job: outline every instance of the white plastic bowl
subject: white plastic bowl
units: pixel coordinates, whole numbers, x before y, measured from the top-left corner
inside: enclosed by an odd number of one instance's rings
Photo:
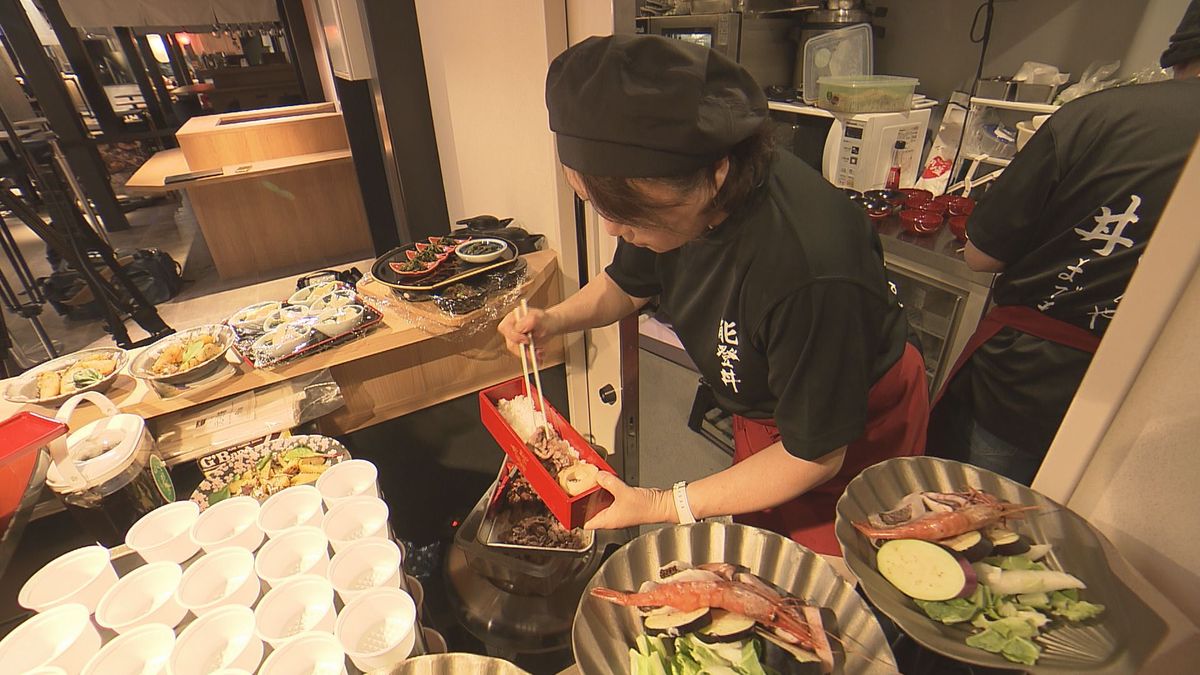
[[[21,606],[37,612],[42,612],[59,605],[77,603],[85,606],[89,613],[94,612],[101,598],[117,581],[117,575],[112,565],[109,550],[101,546],[95,545],[73,550],[49,562],[25,582],[18,595],[18,601]]]
[[[195,555],[200,547],[190,538],[190,530],[198,518],[200,512],[199,505],[191,501],[177,501],[159,507],[139,519],[130,529],[126,536],[126,544],[148,562],[167,562],[182,563]]]
[[[82,675],[156,675],[166,669],[176,641],[175,633],[171,628],[160,624],[151,624],[138,627],[119,636],[108,643],[90,659],[83,669]]]
[[[315,574],[319,576],[325,576],[329,564],[328,543],[322,531],[318,527],[304,526],[289,529],[267,542],[257,553],[255,563],[255,572],[259,578],[269,586],[273,587],[294,576],[305,574]]]
[[[239,332],[261,332],[265,321],[269,315],[283,307],[280,301],[267,301],[252,304],[242,308],[232,315],[228,321],[229,325]],[[255,320],[255,316],[262,317]]]
[[[308,316],[312,315],[312,311],[307,305],[294,305],[286,307],[282,307],[273,312],[264,319],[262,326],[263,332],[270,332],[280,327]]]
[[[335,309],[353,304],[356,299],[354,291],[347,289],[336,289],[322,296],[310,304],[311,309],[318,312],[330,309]]]
[[[344,651],[351,659],[355,666],[364,672],[393,666],[403,661],[411,654],[416,638],[416,609],[411,597],[402,590],[388,588],[361,595],[344,607],[336,622],[335,633]]]
[[[369,590],[379,588],[398,588],[400,584],[401,567],[404,558],[399,548],[394,542],[387,539],[372,538],[360,540],[351,544],[335,555],[329,566],[327,577],[344,603],[349,603]]]
[[[257,549],[263,540],[264,534],[257,524],[260,505],[252,496],[239,496],[226,499],[211,506],[199,515],[190,532],[192,541],[209,553],[226,548],[240,548],[251,552]]]
[[[308,305],[332,291],[346,287],[339,282],[331,281],[306,287],[298,290],[289,297],[288,302],[295,305]]]
[[[79,672],[90,658],[101,647],[101,638],[91,621],[89,609],[81,604],[71,603],[56,606],[30,617],[8,634],[0,643],[0,662],[5,673],[19,673],[45,666],[59,667],[71,674]]]
[[[230,606],[217,609],[195,620],[179,635],[167,669],[171,675],[206,675],[221,668],[237,668],[254,673],[261,662],[264,644],[254,634],[254,613],[247,607]]]
[[[244,549],[230,548],[206,554],[189,566],[182,576],[177,593],[179,603],[198,617],[202,617],[225,605],[234,605],[249,608],[257,601],[261,586],[260,581],[254,571],[254,556]]]
[[[379,496],[377,484],[378,470],[374,464],[365,460],[355,459],[338,463],[327,469],[317,481],[316,486],[325,501],[327,509],[332,507],[337,501],[356,496]]]
[[[257,675],[292,675],[299,673],[318,675],[346,674],[344,651],[335,636],[326,632],[308,632],[296,636],[280,646],[267,658]]]
[[[322,520],[322,530],[329,541],[335,553],[339,551],[351,542],[367,538],[387,538],[389,533],[388,521],[389,509],[385,502],[375,497],[362,496],[341,500],[331,507]]]
[[[500,258],[506,251],[509,245],[506,240],[495,238],[482,238],[478,239],[474,239],[458,244],[455,248],[455,255],[466,262],[476,264],[490,262]],[[480,244],[482,243],[488,243],[495,249],[486,253],[470,254],[463,251],[464,247],[468,247],[472,244]]]
[[[148,564],[134,570],[121,579],[104,595],[96,610],[96,623],[121,635],[146,624],[162,624],[173,629],[183,618],[187,611],[179,602],[176,596],[183,574],[181,567],[175,563],[162,561]]]
[[[312,631],[332,633],[336,616],[333,588],[325,578],[313,575],[304,575],[289,579],[273,589],[262,598],[255,610],[255,635],[273,648],[277,648],[300,633]]]
[[[322,499],[318,490],[312,485],[298,485],[284,489],[268,498],[262,505],[257,518],[258,526],[268,538],[274,538],[286,530],[298,526],[319,526],[323,515]]]
[[[251,351],[259,358],[277,359],[289,355],[308,339],[310,332],[309,327],[298,322],[284,324],[273,327],[264,335],[256,340],[251,346]]]

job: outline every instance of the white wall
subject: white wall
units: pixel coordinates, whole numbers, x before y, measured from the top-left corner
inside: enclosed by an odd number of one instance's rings
[[[1200,625],[1200,540],[1195,533],[1200,530],[1200,460],[1195,439],[1200,438],[1200,397],[1197,393],[1200,369],[1194,346],[1200,341],[1200,237],[1196,236],[1194,213],[1200,208],[1200,150],[1196,150],[1187,166],[1123,298],[1121,311],[1115,317],[1049,451],[1033,487],[1073,509],[1103,532],[1130,563],[1194,624]],[[1191,658],[1200,658],[1200,640],[1185,619],[1172,623],[1173,630],[1190,630]],[[1146,672],[1186,672],[1165,668]]]
[[[478,2],[471,0],[417,0],[417,9],[433,116],[449,212],[452,220],[483,214],[515,218],[523,228],[546,235],[548,247],[561,252],[564,260],[573,260],[575,243],[560,236],[564,223],[574,222],[570,192],[564,192],[544,102],[544,79],[550,61],[566,47],[565,5],[560,1]],[[574,265],[564,265],[564,272],[573,273]]]
[[[1077,78],[1091,62],[1120,60],[1129,55],[1145,63],[1126,65],[1134,70],[1157,63],[1157,56],[1166,47],[1166,38],[1182,16],[1187,0],[996,0],[992,35],[983,72],[984,76],[1011,75],[1025,61],[1038,61],[1055,65]],[[880,0],[876,4],[889,8],[888,16],[877,23],[887,31],[876,44],[876,73],[919,76],[919,91],[943,100],[956,88],[965,88],[974,76],[980,48],[969,39],[973,15],[981,2],[962,0]],[[1136,32],[1143,47],[1130,53]],[[1163,22],[1171,24],[1164,34],[1161,27]],[[1146,30],[1138,33],[1145,17]]]

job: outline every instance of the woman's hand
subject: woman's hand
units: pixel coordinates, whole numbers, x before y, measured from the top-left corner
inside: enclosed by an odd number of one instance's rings
[[[630,487],[614,475],[602,470],[597,476],[597,483],[614,497],[612,504],[594,516],[583,525],[587,529],[617,529],[639,525],[675,521],[675,513],[671,492],[649,488]]]
[[[507,314],[498,326],[498,332],[505,338],[507,349],[515,355],[520,355],[521,345],[529,344],[531,336],[537,347],[538,355],[541,358],[545,340],[559,335],[562,331],[557,320],[551,312],[530,307],[524,316],[518,317],[522,310],[518,307]]]

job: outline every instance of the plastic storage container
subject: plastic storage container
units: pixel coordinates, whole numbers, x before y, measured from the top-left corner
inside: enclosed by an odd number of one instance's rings
[[[880,75],[841,77],[830,76],[819,78],[819,97],[816,106],[835,112],[850,113],[867,113],[907,111],[911,109],[913,96],[918,80],[914,78]]]
[[[871,25],[859,24],[848,27],[828,32],[809,39],[803,46],[802,78],[801,82],[802,96],[806,103],[813,104],[818,100],[820,78],[833,76],[844,77],[873,75],[873,39]]]

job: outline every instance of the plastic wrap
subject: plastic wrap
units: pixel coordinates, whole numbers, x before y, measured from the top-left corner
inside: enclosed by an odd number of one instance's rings
[[[445,338],[463,340],[476,335],[485,330],[491,330],[502,317],[518,305],[527,284],[527,267],[522,259],[513,264],[470,280],[454,284],[436,292],[418,292],[389,289],[369,275],[359,283],[360,292],[369,295],[372,302],[387,311],[391,311],[423,332]]]
[[[274,433],[284,432],[336,410],[346,403],[329,370],[325,369],[213,403],[162,416],[151,421],[160,452],[166,461],[172,464],[236,445]]]
[[[226,322],[235,330],[233,349],[244,362],[256,368],[267,368],[326,350],[358,338],[373,329],[382,319],[382,313],[352,288],[336,282],[327,285],[331,290],[316,299],[301,298],[306,289],[301,289],[286,302],[272,303],[258,303],[239,310]],[[265,305],[276,308],[262,315],[254,315],[253,308]]]

